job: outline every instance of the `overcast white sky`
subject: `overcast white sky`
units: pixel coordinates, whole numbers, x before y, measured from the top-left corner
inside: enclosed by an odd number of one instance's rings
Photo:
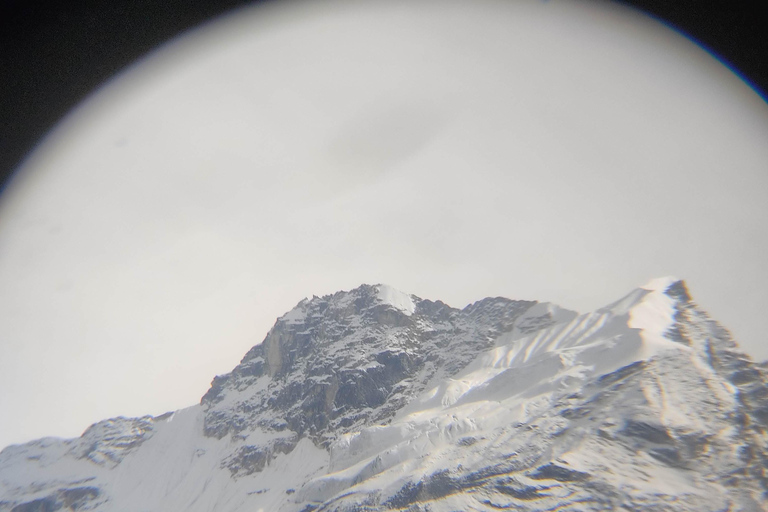
[[[651,20],[617,6],[579,1],[396,1],[281,3],[248,9],[184,36],[123,73],[70,115],[29,160],[0,202],[0,446],[47,435],[77,436],[92,422],[112,416],[155,414],[197,403],[215,374],[228,372],[251,346],[261,341],[274,321],[303,298],[378,282],[459,307],[487,296],[548,300],[583,312],[605,305],[652,278],[671,274],[687,279],[696,300],[729,329],[752,356],[767,359],[768,268],[765,264],[768,218],[768,106],[733,74],[689,41]]]

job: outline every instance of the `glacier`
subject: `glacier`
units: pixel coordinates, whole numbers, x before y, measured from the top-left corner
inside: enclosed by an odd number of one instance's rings
[[[156,417],[110,419],[92,425],[77,439],[46,438],[0,451],[0,511],[23,512],[67,510],[122,511],[333,511],[640,510],[743,511],[768,510],[768,363],[756,363],[740,351],[728,332],[695,304],[684,282],[672,277],[656,279],[595,312],[580,314],[546,303],[489,297],[461,309],[407,294],[385,285],[363,285],[350,291],[304,300],[277,320],[262,343],[251,348],[232,372],[216,377],[199,404]]]

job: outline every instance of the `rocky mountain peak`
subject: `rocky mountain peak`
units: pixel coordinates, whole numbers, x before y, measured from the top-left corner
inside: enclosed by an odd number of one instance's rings
[[[514,321],[536,303],[503,299],[486,299],[461,310],[400,292],[388,285],[361,285],[350,291],[304,300],[277,320],[262,343],[253,347],[231,373],[216,377],[201,402],[206,410],[205,434],[218,438],[243,431],[257,421],[261,428],[280,431],[287,429],[293,432],[295,441],[308,434],[320,446],[342,431],[385,420],[422,390],[434,379],[459,370],[471,360],[478,351],[490,347],[498,333],[511,328]]]

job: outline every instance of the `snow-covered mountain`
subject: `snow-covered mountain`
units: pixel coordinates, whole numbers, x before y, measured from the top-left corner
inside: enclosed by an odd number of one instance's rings
[[[403,510],[415,511],[526,510],[768,510],[768,363],[757,364],[739,350],[726,331],[695,305],[681,280],[658,279],[597,311],[581,315],[550,304],[488,297],[461,310],[376,285],[303,301],[277,321],[262,343],[252,348],[230,374],[216,377],[200,404],[158,417],[109,419],[91,426],[77,439],[46,438],[0,451],[0,511],[26,512],[66,510],[124,511],[340,511]]]

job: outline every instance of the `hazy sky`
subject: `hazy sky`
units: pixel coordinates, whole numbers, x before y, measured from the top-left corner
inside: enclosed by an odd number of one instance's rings
[[[279,3],[244,10],[186,35],[124,72],[67,117],[27,161],[0,204],[0,446],[47,435],[77,436],[92,422],[112,416],[155,414],[197,403],[215,374],[228,372],[251,346],[261,341],[275,319],[305,297],[382,281],[410,293],[460,307],[487,296],[548,300],[583,312],[605,305],[652,278],[672,274],[686,279],[696,300],[729,329],[752,356],[767,359],[768,249],[768,106],[748,86],[697,46],[656,22],[615,5],[580,1],[395,1]]]

